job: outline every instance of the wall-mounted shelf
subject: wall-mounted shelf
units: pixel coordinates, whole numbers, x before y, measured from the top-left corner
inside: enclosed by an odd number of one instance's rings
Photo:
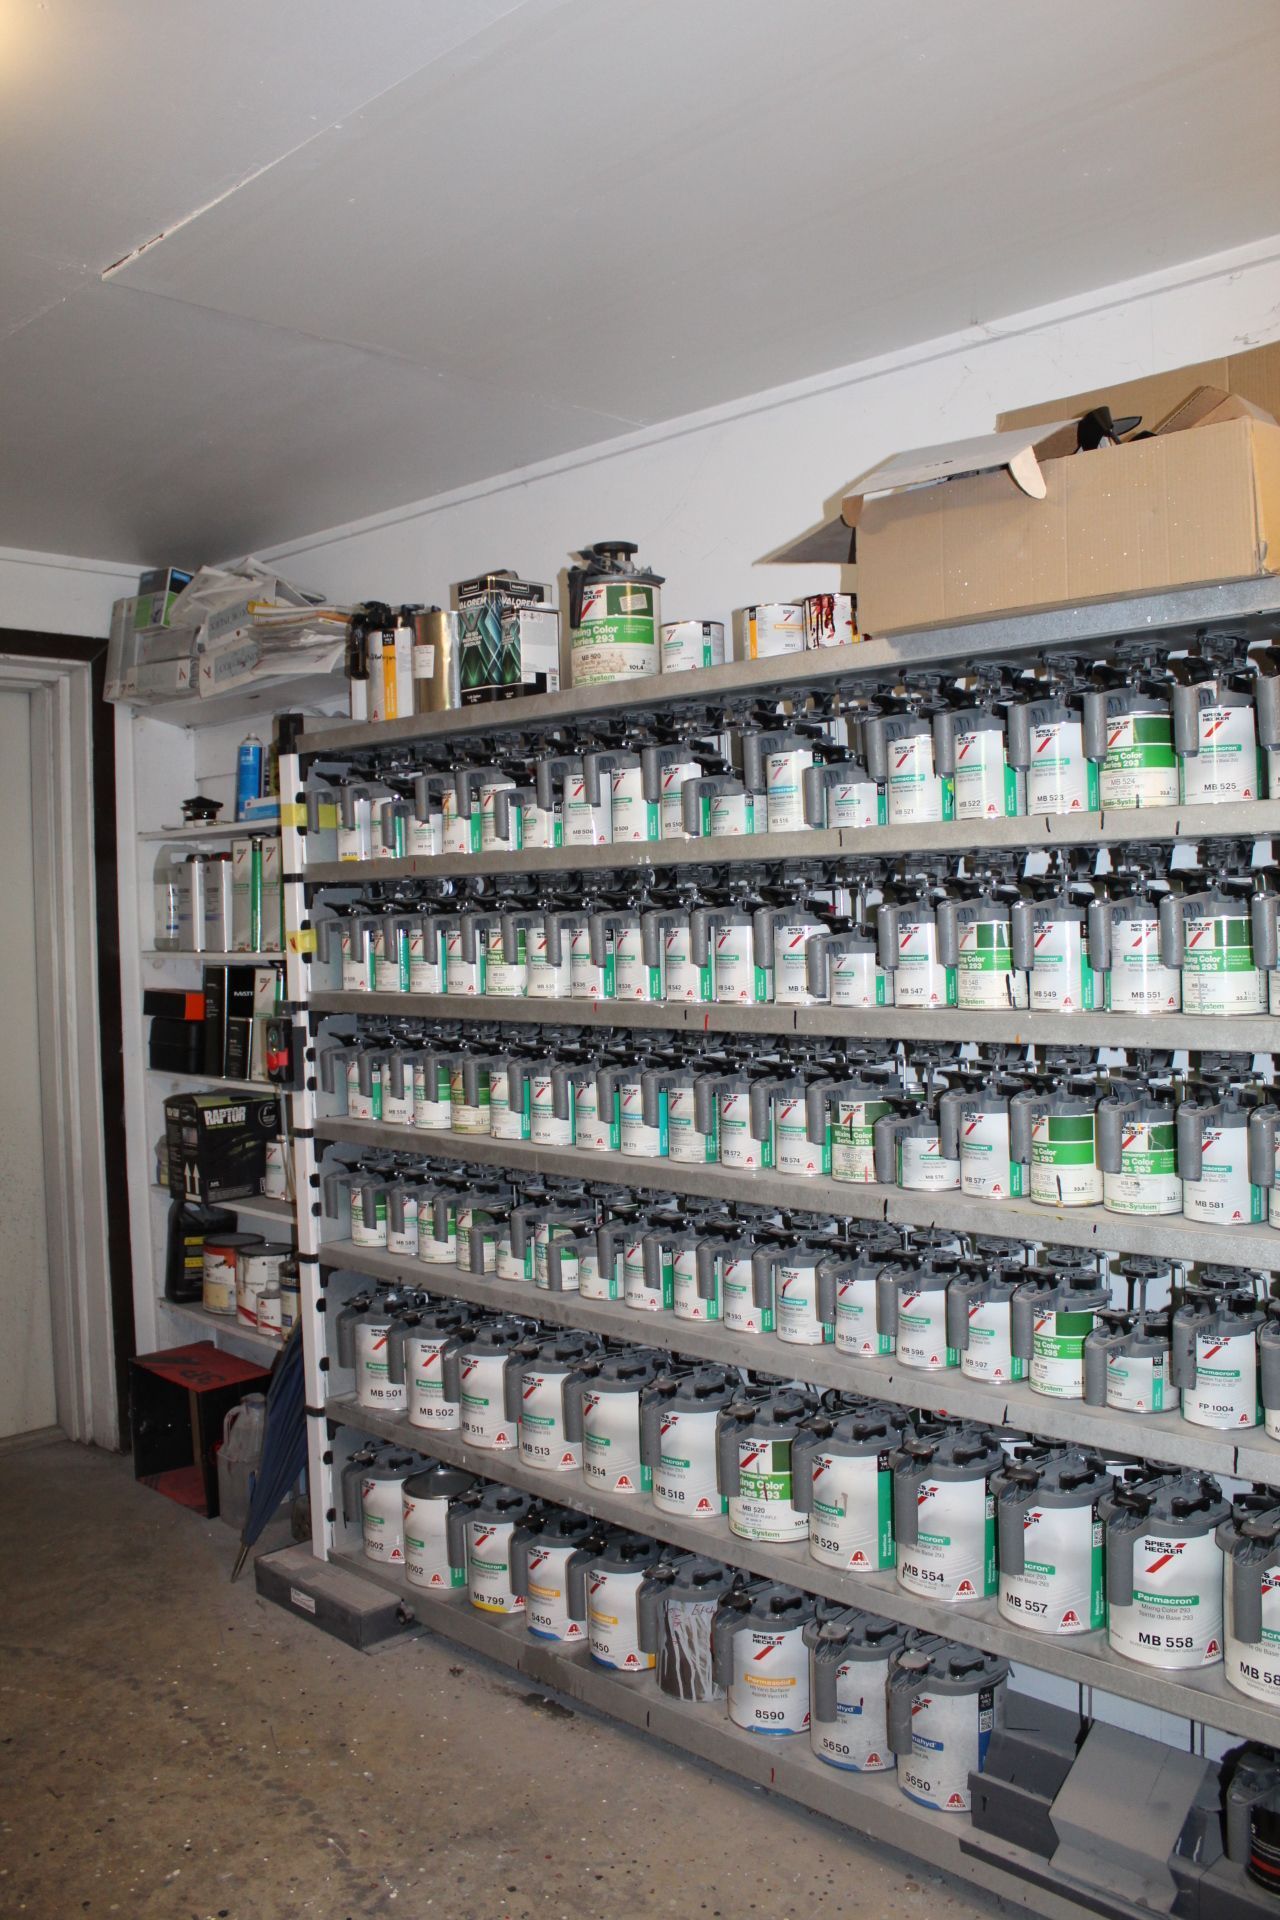
[[[463,1595],[437,1594],[412,1586],[403,1575],[370,1563],[362,1554],[337,1550],[329,1558],[402,1598],[428,1630],[482,1655],[513,1672],[748,1781],[902,1852],[911,1862],[954,1873],[1049,1920],[1079,1920],[1080,1908],[1046,1888],[1023,1881],[1019,1850],[982,1836],[984,1853],[998,1853],[1008,1861],[1004,1868],[965,1849],[974,1832],[968,1820],[922,1807],[903,1796],[892,1774],[856,1774],[832,1768],[817,1760],[803,1736],[768,1740],[743,1732],[728,1721],[722,1704],[696,1705],[679,1701],[660,1691],[651,1675],[617,1674],[593,1662],[587,1649],[533,1639],[520,1616],[502,1618],[475,1610]]]
[[[210,823],[183,824],[169,828],[148,829],[139,833],[138,840],[146,842],[190,841],[196,843],[245,837],[278,837],[280,830],[279,821],[261,822],[241,822],[223,820]]]
[[[970,663],[974,656],[1037,655],[1047,649],[1105,650],[1129,637],[1157,638],[1166,650],[1191,644],[1200,630],[1266,631],[1280,606],[1276,579],[1269,577],[918,630],[879,640],[771,659],[726,663],[722,666],[481,705],[372,725],[340,722],[332,728],[307,728],[298,746],[301,754],[337,755],[416,742],[552,728],[569,721],[772,694],[783,700],[845,680],[861,680],[912,667]],[[277,704],[290,704],[287,692]]]
[[[1280,1484],[1280,1446],[1259,1427],[1243,1435],[1191,1425],[1176,1411],[1141,1417],[1033,1393],[1027,1382],[992,1384],[969,1379],[957,1368],[931,1374],[903,1366],[892,1356],[859,1358],[829,1345],[797,1348],[769,1335],[736,1334],[715,1321],[690,1322],[668,1313],[640,1313],[620,1303],[585,1300],[575,1292],[558,1293],[453,1267],[406,1260],[345,1241],[324,1242],[321,1263],[329,1269],[366,1276],[383,1283],[424,1289],[436,1297],[461,1299],[497,1312],[528,1314],[548,1324],[583,1328],[613,1338],[725,1365],[804,1378],[815,1385],[882,1398],[912,1408],[1035,1432],[1051,1439],[1093,1448],[1110,1457],[1134,1455],[1172,1466],[1190,1466],[1253,1481]]]
[[[1072,1015],[942,1009],[755,1006],[528,999],[317,990],[308,1002],[315,1013],[410,1016],[424,1019],[531,1025],[656,1028],[684,1032],[759,1032],[855,1039],[959,1041],[1030,1046],[1078,1044],[1086,1047],[1212,1049],[1253,1054],[1280,1048],[1280,1021],[1271,1015],[1219,1018],[1191,1015],[1131,1016],[1093,1012]]]
[[[307,884],[360,887],[371,881],[483,875],[596,872],[601,870],[723,867],[732,865],[936,854],[957,857],[1009,849],[1046,850],[1121,845],[1136,840],[1195,843],[1210,837],[1244,836],[1254,841],[1280,835],[1280,800],[1214,805],[1177,806],[1073,815],[1029,815],[990,821],[955,821],[906,826],[799,831],[793,833],[568,847],[312,863],[304,870]]]
[[[266,1220],[292,1232],[295,1222],[295,1210],[292,1202],[259,1194],[254,1196],[217,1203],[232,1212]],[[172,1197],[167,1187],[154,1182],[150,1191],[167,1205]]]
[[[1176,1260],[1225,1262],[1245,1268],[1280,1270],[1280,1233],[1265,1224],[1229,1228],[1201,1225],[1180,1215],[1134,1218],[1107,1212],[1099,1207],[1054,1208],[1025,1199],[986,1201],[952,1191],[933,1193],[730,1169],[541,1146],[329,1116],[316,1120],[315,1133],[321,1139],[403,1150],[517,1171],[612,1182],[641,1190],[710,1196],[747,1203],[983,1234],[1126,1253],[1147,1253]]]
[[[864,1605],[883,1616],[960,1641],[1165,1712],[1208,1724],[1239,1737],[1273,1740],[1277,1732],[1275,1710],[1251,1700],[1228,1686],[1221,1667],[1175,1675],[1129,1662],[1110,1650],[1103,1631],[1070,1636],[1041,1635],[1002,1618],[993,1599],[962,1605],[948,1604],[906,1591],[890,1572],[852,1575],[812,1559],[804,1542],[788,1546],[740,1540],[721,1516],[696,1521],[659,1510],[645,1497],[602,1492],[589,1486],[580,1473],[554,1473],[524,1465],[515,1449],[500,1452],[472,1447],[452,1433],[414,1428],[405,1418],[364,1407],[340,1395],[325,1402],[329,1420],[423,1452],[502,1484],[513,1486],[744,1569],[850,1605]]]
[[[211,1332],[242,1341],[257,1351],[279,1354],[282,1342],[241,1324],[235,1316],[215,1315],[197,1303],[174,1302],[162,1294],[158,1298],[158,1305],[167,1311],[199,1323]]]
[[[241,950],[227,951],[201,951],[181,949],[149,949],[143,949],[143,957],[149,960],[167,961],[172,960],[196,961],[216,965],[254,965],[283,964],[285,957],[280,950],[258,952]]]
[[[261,1093],[279,1092],[269,1082],[262,1080],[236,1079],[207,1074],[197,1074],[147,1067],[146,1073],[155,1079],[173,1081],[178,1089],[186,1087],[215,1091],[223,1089],[231,1089]]]

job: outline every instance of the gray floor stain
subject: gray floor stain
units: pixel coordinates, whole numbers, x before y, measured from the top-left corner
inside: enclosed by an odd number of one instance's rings
[[[128,1460],[60,1443],[0,1456],[0,1502],[9,1542],[0,1582],[0,1915],[44,1920],[445,1920],[728,1920],[801,1914],[871,1920],[972,1920],[1010,1910],[922,1870],[908,1871],[874,1846],[587,1713],[566,1709],[447,1642],[425,1635],[370,1659],[256,1597],[248,1574],[232,1588],[233,1534],[134,1484]]]

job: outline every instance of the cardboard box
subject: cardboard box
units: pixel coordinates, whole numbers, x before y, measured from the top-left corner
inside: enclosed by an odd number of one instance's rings
[[[259,1193],[268,1143],[279,1131],[279,1101],[275,1092],[256,1092],[198,1093],[171,1096],[165,1103],[168,1185],[171,1196],[197,1199],[210,1205]]]
[[[1005,472],[981,472],[940,487],[921,487],[864,502],[858,525],[861,620],[875,634],[1218,581],[1257,577],[1280,568],[1280,427],[1244,417],[1043,462],[1046,496],[1039,501],[1014,486]]]
[[[1145,428],[1155,427],[1193,389],[1207,387],[1238,395],[1275,419],[1280,419],[1280,341],[1249,351],[1101,387],[1091,391],[1000,413],[996,424],[1001,430],[1039,426],[1048,421],[1078,416],[1099,404],[1110,405],[1115,416],[1141,414]]]

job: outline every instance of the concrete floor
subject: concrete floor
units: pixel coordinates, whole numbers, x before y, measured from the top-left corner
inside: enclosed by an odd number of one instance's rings
[[[899,1862],[784,1803],[693,1765],[640,1736],[540,1699],[487,1663],[428,1636],[364,1657],[255,1596],[250,1575],[229,1586],[234,1536],[134,1483],[128,1460],[60,1443],[0,1453],[0,1508],[7,1546],[0,1569],[0,1914],[46,1920],[118,1914],[129,1920],[337,1920],[448,1915],[457,1920],[637,1920],[677,1914],[691,1920],[823,1914],[894,1920],[965,1920],[1009,1910]]]

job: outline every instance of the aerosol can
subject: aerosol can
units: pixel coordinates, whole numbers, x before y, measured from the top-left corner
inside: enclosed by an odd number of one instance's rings
[[[639,1597],[642,1584],[658,1562],[673,1551],[637,1533],[617,1532],[584,1564],[573,1565],[569,1570],[570,1611],[578,1612],[585,1603],[591,1657],[600,1665],[626,1673],[650,1672],[656,1664],[655,1655],[642,1645],[639,1616]]]
[[[1028,1363],[1012,1349],[1012,1299],[1026,1278],[1026,1268],[1011,1261],[967,1262],[950,1279],[947,1290],[945,1335],[947,1347],[956,1352],[964,1377],[999,1384],[1025,1379]]]
[[[1216,1480],[1189,1470],[1180,1472],[1152,1472],[1133,1482],[1121,1483],[1099,1503],[1105,1528],[1108,1643],[1114,1651],[1140,1664],[1173,1671],[1205,1667],[1223,1659],[1223,1554],[1215,1532],[1231,1513]]]
[[[1258,1089],[1242,1083],[1244,1062],[1236,1060],[1237,1071],[1231,1071],[1231,1056],[1201,1053],[1194,1073],[1189,1077],[1176,1116],[1178,1168],[1183,1185],[1183,1215],[1203,1224],[1237,1225],[1260,1222],[1266,1217],[1264,1189],[1252,1181],[1249,1151],[1249,1132],[1252,1113],[1262,1104]]]
[[[898,1087],[893,1066],[866,1065],[848,1079],[819,1080],[809,1086],[806,1098],[808,1136],[834,1180],[868,1186],[876,1181],[874,1126],[883,1118],[893,1116],[892,1095]]]
[[[954,1260],[941,1256],[927,1259],[906,1255],[883,1266],[877,1280],[877,1325],[880,1335],[890,1339],[899,1362],[917,1371],[936,1372],[959,1365],[959,1353],[947,1343],[947,1293],[957,1269]]]
[[[1103,996],[1092,959],[1088,935],[1089,913],[1097,893],[1089,878],[1073,879],[1064,865],[1057,874],[1024,883],[1033,890],[1012,903],[1010,910],[1012,965],[1028,974],[1028,1007],[1034,1012],[1071,1013],[1092,1010]]]
[[[992,1655],[915,1632],[891,1660],[887,1689],[889,1742],[898,1758],[898,1784],[908,1798],[939,1811],[965,1813],[971,1809],[971,1776],[984,1770],[991,1733],[1004,1723],[1008,1663]]]
[[[569,1439],[583,1448],[583,1476],[588,1486],[608,1492],[636,1496],[651,1489],[651,1475],[642,1458],[640,1430],[641,1396],[645,1389],[670,1366],[669,1355],[652,1350],[634,1348],[586,1360],[564,1383],[565,1429]]]
[[[956,973],[956,1004],[963,1010],[1001,1010],[1024,1008],[1028,1005],[1027,975],[1013,964],[1011,936],[1011,909],[1020,891],[995,868],[959,878],[937,909],[938,956],[944,967]]]
[[[1136,1414],[1160,1413],[1177,1409],[1180,1396],[1171,1376],[1171,1316],[1168,1308],[1150,1312],[1146,1303],[1148,1280],[1158,1268],[1157,1262],[1138,1256],[1119,1264],[1128,1281],[1129,1301],[1125,1307],[1100,1309],[1084,1346],[1084,1400],[1088,1404]]]
[[[1182,1184],[1177,1172],[1176,1113],[1174,1087],[1140,1079],[1136,1085],[1106,1094],[1097,1102],[1097,1160],[1103,1176],[1103,1204],[1107,1211],[1134,1217],[1162,1216],[1182,1212]],[[1164,1071],[1148,1061],[1142,1064],[1149,1071]]]
[[[1122,658],[1122,683],[1092,688],[1082,696],[1084,750],[1098,770],[1098,804],[1106,812],[1177,804],[1179,796],[1178,758],[1175,750],[1170,683],[1147,650]]]
[[[525,1525],[536,1506],[530,1495],[492,1483],[460,1496],[450,1503],[447,1522],[447,1540],[450,1563],[460,1565],[465,1558],[468,1594],[471,1605],[481,1611],[503,1615],[525,1612],[526,1598],[513,1582],[512,1539],[517,1528]]]
[[[730,1722],[752,1734],[785,1735],[806,1732],[810,1723],[809,1663],[804,1631],[817,1617],[814,1597],[775,1581],[752,1581],[726,1592],[719,1602],[711,1631],[715,1679],[725,1692]]]
[[[1231,848],[1207,848],[1202,868],[1174,875],[1186,890],[1168,893],[1160,903],[1160,940],[1162,965],[1182,972],[1182,1006],[1185,1013],[1222,1017],[1265,1013],[1268,1005],[1267,978],[1253,951],[1251,901],[1254,887],[1250,875],[1230,872]]]
[[[881,1772],[893,1769],[896,1760],[888,1741],[886,1689],[891,1659],[907,1644],[907,1632],[899,1624],[851,1607],[813,1619],[803,1630],[810,1657],[811,1743],[815,1756],[833,1766],[859,1772]]]
[[[722,1689],[716,1684],[712,1651],[712,1627],[719,1599],[733,1588],[740,1577],[732,1570],[706,1556],[666,1554],[645,1576],[638,1593],[639,1640],[642,1651],[656,1659],[656,1681],[660,1690],[674,1698],[702,1704],[722,1698]]]
[[[963,1603],[992,1596],[996,1590],[996,1541],[994,1503],[987,1481],[1005,1459],[995,1434],[968,1422],[947,1426],[925,1426],[905,1436],[901,1447],[893,1456],[893,1503],[898,1585],[947,1603]]]
[[[403,1521],[403,1489],[406,1481],[427,1464],[419,1455],[392,1448],[365,1448],[354,1454],[342,1473],[343,1513],[348,1522],[359,1520],[365,1557],[381,1565],[402,1566],[406,1557]]]
[[[473,1324],[472,1310],[457,1302],[434,1308],[415,1309],[405,1313],[391,1330],[387,1353],[390,1382],[405,1388],[407,1416],[411,1425],[427,1430],[456,1431],[462,1422],[459,1400],[447,1398],[444,1387],[444,1352],[452,1340],[456,1345]]]
[[[468,1330],[456,1347],[451,1342],[442,1355],[445,1399],[460,1402],[460,1426],[463,1439],[471,1446],[494,1451],[515,1449],[518,1439],[518,1368],[521,1362],[520,1345],[535,1329],[533,1323],[512,1315],[497,1315]]]
[[[1007,752],[1005,715],[1011,698],[1004,673],[998,668],[979,667],[972,690],[963,682],[959,707],[946,709],[934,715],[934,753],[939,773],[951,782],[954,819],[989,819],[1020,816],[1026,812],[1026,773],[1011,764]]]
[[[1280,1502],[1274,1489],[1257,1487],[1233,1500],[1230,1517],[1218,1526],[1216,1538],[1223,1555],[1224,1581],[1223,1599],[1225,1678],[1241,1693],[1275,1707],[1280,1701]]]
[[[1098,1091],[1093,1078],[1087,1071],[1072,1071],[1073,1062],[1067,1056],[1045,1061],[1042,1084],[1029,1086],[1010,1100],[1010,1153],[1026,1169],[1025,1188],[1033,1202],[1055,1208],[1098,1206],[1103,1201],[1103,1176],[1097,1160],[1096,1141]]]
[[[894,1004],[900,1008],[954,1007],[957,1003],[956,971],[942,962],[938,941],[938,907],[946,898],[946,890],[935,873],[898,873],[891,884],[892,895],[878,907],[876,918],[881,967],[893,976]]]
[[[782,1386],[772,1389],[763,1399],[737,1399],[719,1415],[717,1445],[720,1489],[726,1500],[730,1531],[741,1538],[763,1542],[785,1543],[805,1540],[808,1533],[808,1515],[793,1502],[792,1442],[819,1407],[818,1397],[805,1388]]]
[[[1182,1417],[1193,1425],[1223,1430],[1255,1427],[1262,1419],[1257,1333],[1266,1317],[1259,1298],[1259,1286],[1264,1300],[1267,1281],[1229,1268],[1202,1267],[1196,1283],[1188,1287],[1172,1318],[1172,1377],[1182,1396]]]
[[[601,1351],[598,1335],[568,1328],[544,1338],[535,1338],[523,1343],[517,1375],[519,1396],[518,1441],[520,1459],[527,1465],[557,1472],[581,1471],[582,1442],[570,1442],[566,1433],[563,1390],[566,1379],[589,1357]]]
[[[865,721],[864,736],[868,768],[874,780],[886,788],[888,825],[941,821],[953,817],[952,781],[939,770],[935,762],[934,717],[939,708],[936,675],[914,675],[912,688],[889,696],[891,710]]]
[[[655,1378],[641,1393],[640,1438],[642,1461],[650,1473],[653,1505],[661,1512],[681,1514],[697,1519],[716,1519],[726,1510],[726,1501],[719,1488],[717,1468],[717,1432],[720,1413],[742,1396],[741,1383],[733,1369],[707,1364],[688,1372],[668,1371]]]
[[[1180,761],[1180,800],[1185,804],[1207,804],[1250,801],[1261,796],[1264,791],[1254,696],[1254,674],[1233,666],[1234,642],[1202,639],[1199,653],[1173,665],[1181,680],[1173,689],[1172,702],[1175,743]]]
[[[636,565],[637,545],[626,540],[600,541],[582,548],[567,575],[571,686],[602,684],[656,674],[660,669],[660,614],[658,592],[664,577]]]
[[[1011,705],[1008,714],[1008,757],[1013,766],[1026,775],[1026,809],[1028,814],[1067,814],[1098,810],[1098,768],[1085,752],[1078,676],[1071,661],[1057,660],[1032,682],[1032,697]]]
[[[945,1161],[958,1161],[960,1191],[990,1201],[1022,1196],[1025,1170],[1022,1161],[1012,1155],[1010,1147],[1010,1103],[1026,1085],[1022,1076],[995,1068],[984,1073],[977,1083],[963,1087],[951,1086],[938,1097],[939,1151]]]
[[[891,1404],[866,1401],[842,1412],[817,1414],[795,1438],[792,1451],[793,1493],[797,1509],[808,1514],[809,1555],[819,1563],[856,1573],[888,1571],[894,1567],[892,1456],[902,1443],[908,1423],[904,1408]]]
[[[1084,1390],[1084,1342],[1094,1326],[1097,1314],[1111,1304],[1110,1285],[1104,1280],[1087,1273],[1032,1269],[1014,1295],[1011,1306],[1011,1338],[1014,1353],[1023,1361],[1033,1392],[1060,1399],[1082,1399]]]
[[[993,1474],[990,1486],[996,1502],[999,1572],[998,1609],[1002,1616],[1043,1634],[1064,1636],[1096,1630],[1104,1625],[1103,1529],[1098,1503],[1116,1484],[1099,1457],[1076,1448],[1031,1446],[1017,1450],[1013,1459]]]
[[[1104,982],[1104,1007],[1110,1012],[1156,1016],[1181,1010],[1181,971],[1164,966],[1161,958],[1159,908],[1168,883],[1161,881],[1157,892],[1152,868],[1155,852],[1146,847],[1130,847],[1126,861],[1115,864],[1107,880],[1107,896],[1095,899],[1088,909],[1088,942],[1091,963]]]
[[[430,1591],[451,1592],[466,1586],[465,1553],[455,1561],[449,1553],[448,1516],[451,1501],[471,1492],[478,1484],[470,1473],[435,1461],[407,1479],[402,1487],[402,1519],[405,1554],[405,1574],[410,1584]]]
[[[584,1568],[604,1546],[609,1531],[589,1516],[559,1507],[532,1511],[514,1531],[511,1542],[512,1583],[525,1597],[526,1626],[535,1637],[560,1643],[579,1643],[587,1638],[586,1610],[575,1611],[571,1601],[574,1568]]]

